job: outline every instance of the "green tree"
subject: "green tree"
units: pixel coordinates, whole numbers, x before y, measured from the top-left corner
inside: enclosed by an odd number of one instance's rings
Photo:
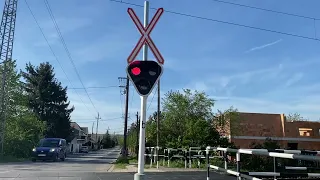
[[[136,145],[137,141],[137,125],[136,123],[132,123],[128,129],[127,138],[127,146],[129,151],[133,153],[137,153]],[[147,132],[146,135],[147,137]],[[146,146],[148,146],[147,144]]]
[[[161,133],[160,146],[165,147],[177,147],[200,146],[205,146],[209,145],[214,146],[218,143],[220,138],[218,133],[215,129],[211,124],[213,120],[214,115],[212,111],[212,107],[214,106],[214,100],[210,98],[204,92],[192,91],[188,89],[184,89],[182,93],[178,91],[169,91],[163,99],[163,108],[162,113],[164,118],[161,122]],[[153,139],[152,142],[155,142],[153,135]]]
[[[150,115],[146,123],[146,146],[152,147],[150,146],[156,146],[157,140],[157,112],[155,112],[151,115]],[[134,132],[135,134],[136,132],[136,127]],[[136,138],[134,138],[135,140],[136,143]],[[136,135],[133,136],[136,137]]]
[[[103,146],[103,148],[109,148],[113,147],[113,144],[115,143],[113,143],[110,135],[108,130],[107,130],[103,138],[101,143]]]
[[[224,111],[220,110],[216,113],[215,119],[213,122],[214,127],[220,132],[220,135],[227,135],[225,134],[232,135],[237,135],[241,129],[240,122],[240,115],[237,109],[232,106],[231,107]]]
[[[305,121],[307,120],[298,113],[291,113],[289,114],[288,114],[287,118],[286,116],[287,121]]]
[[[41,63],[37,68],[30,63],[26,65],[26,72],[22,72],[22,75],[26,81],[24,86],[28,96],[28,105],[31,110],[35,113],[40,120],[46,122],[47,127],[45,133],[46,137],[55,137],[66,138],[70,135],[71,131],[70,122],[70,115],[73,111],[75,107],[68,108],[70,103],[67,96],[67,87],[62,87],[61,83],[55,78],[54,69],[48,62],[44,63]]]
[[[37,119],[32,112],[28,109],[27,102],[27,97],[20,80],[21,74],[17,72],[15,60],[11,60],[6,63],[7,67],[6,76],[7,74],[6,83],[6,110],[5,108],[6,116],[5,137],[4,150],[6,156],[25,157],[30,156],[31,150],[38,142],[42,138],[42,134],[45,128],[45,124]],[[0,65],[0,75],[3,71],[3,66]]]

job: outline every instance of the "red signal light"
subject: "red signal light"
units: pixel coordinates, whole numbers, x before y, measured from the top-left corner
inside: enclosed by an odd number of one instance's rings
[[[131,69],[132,74],[136,75],[136,76],[140,74],[141,72],[140,68],[136,67],[135,67]]]

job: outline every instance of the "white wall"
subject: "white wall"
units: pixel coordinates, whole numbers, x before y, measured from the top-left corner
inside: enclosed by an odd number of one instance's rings
[[[74,138],[70,143],[68,149],[69,147],[69,152],[71,152],[71,150],[72,144],[73,146],[73,151],[72,152],[74,153],[78,153],[80,148],[80,146],[77,142],[77,138]]]

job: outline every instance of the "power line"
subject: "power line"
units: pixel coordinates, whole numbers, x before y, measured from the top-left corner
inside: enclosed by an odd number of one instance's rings
[[[30,12],[38,27],[48,46],[51,52],[55,58],[66,77],[71,86],[73,86],[72,82],[70,80],[67,75],[67,74],[64,69],[58,58],[53,50],[53,49],[50,44],[42,29],[35,16],[27,1],[28,0],[25,0],[25,2]],[[83,101],[83,100],[77,91],[74,90],[74,91],[78,96],[81,101],[85,106],[88,110],[89,111],[91,112],[87,106]]]
[[[96,86],[98,87],[92,86],[94,87],[83,87],[69,88],[70,89],[102,89],[115,88],[116,87],[117,88],[120,86],[102,86],[100,87]],[[131,86],[133,85],[128,85]]]
[[[126,85],[123,85],[125,79],[126,81],[126,78],[124,77],[118,77],[119,82],[119,86],[118,86],[120,89],[120,103],[122,116],[125,118],[124,115],[125,107],[123,107],[122,97],[122,95],[124,95],[128,92],[125,91],[127,90]],[[122,88],[124,88],[123,92],[122,93]],[[123,99],[124,98],[126,97],[123,97]],[[125,99],[124,100],[125,102]]]
[[[312,17],[303,15],[293,14],[295,13],[290,13],[268,9],[252,6],[247,5],[243,4],[236,3],[230,2],[219,0],[211,0],[211,1],[227,4],[236,6],[240,6],[242,7],[254,9],[258,10],[267,11],[269,12],[281,14],[291,16],[302,18],[313,20],[320,20],[319,18]]]
[[[121,89],[120,90],[120,104],[121,108],[120,106],[121,110],[121,114],[123,118],[124,116],[124,109],[122,100],[122,96]]]
[[[110,130],[114,130],[123,129],[123,127],[119,128],[108,129]]]
[[[124,118],[122,117],[115,117],[115,118],[101,119],[98,121],[109,121]],[[88,120],[93,118],[73,118],[71,119],[78,120]],[[94,121],[93,119],[92,121]]]
[[[68,49],[61,32],[53,14],[51,9],[50,5],[47,0],[44,0],[46,7],[54,24],[59,36],[61,41],[68,56],[70,61],[73,66],[77,76],[87,95],[93,107],[98,114],[98,111],[95,106],[89,94],[85,88],[84,84],[75,65],[74,61],[69,50],[70,49]]]
[[[199,16],[185,13],[178,12],[176,11],[165,10],[163,11],[172,14],[188,17],[215,22],[225,24],[241,27],[246,28],[263,31],[268,32],[285,35],[299,38],[317,41],[320,41],[320,39],[314,37],[304,36],[302,35],[289,33],[275,30],[262,28],[258,27],[241,24],[228,21],[224,21],[216,19]],[[118,0],[110,0],[108,1],[120,3],[138,7],[143,7],[142,5],[136,4]],[[150,9],[158,9],[156,8],[151,8],[150,6]]]
[[[96,120],[92,120],[84,121],[76,119],[71,122],[80,123],[89,123],[96,122]],[[118,118],[104,119],[100,119],[99,122],[107,122],[119,119],[122,119],[124,117],[118,117]]]
[[[88,87],[82,88],[78,87],[76,88],[68,88],[71,89],[104,89],[117,87],[117,88],[120,86],[103,86],[105,87],[101,86],[103,87]]]
[[[124,117],[119,117],[115,118],[102,119],[99,121],[110,121],[118,119],[122,119]]]
[[[150,107],[152,103],[154,98],[157,91],[157,89],[155,89],[150,103],[148,107],[147,108],[147,112]],[[157,88],[158,88],[158,87],[157,86]]]
[[[130,106],[131,108],[133,100],[135,92],[134,94],[134,92],[130,93],[132,94],[130,104],[129,108]],[[131,85],[132,87],[131,83],[129,83],[129,87]]]

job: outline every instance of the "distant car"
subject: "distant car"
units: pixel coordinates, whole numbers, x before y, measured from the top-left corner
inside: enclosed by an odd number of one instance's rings
[[[88,146],[82,146],[80,150],[80,152],[87,153],[89,152],[89,150]]]
[[[51,160],[56,161],[60,158],[63,162],[65,160],[67,151],[67,144],[65,139],[57,138],[43,138],[45,139],[41,139],[37,147],[33,148],[32,153],[32,161],[34,162],[37,160]]]

